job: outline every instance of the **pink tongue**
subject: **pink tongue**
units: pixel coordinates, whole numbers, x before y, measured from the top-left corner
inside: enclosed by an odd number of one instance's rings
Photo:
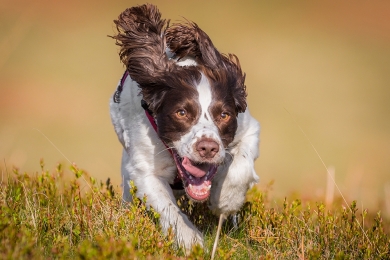
[[[186,169],[186,171],[195,177],[200,178],[207,174],[208,169],[209,171],[209,166],[208,164],[198,165],[193,165],[190,160],[186,157],[184,157],[182,162],[182,166]]]

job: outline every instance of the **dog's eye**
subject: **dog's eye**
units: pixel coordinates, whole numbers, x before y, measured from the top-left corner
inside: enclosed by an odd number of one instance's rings
[[[224,112],[223,113],[222,112],[220,116],[223,121],[228,121],[230,119],[230,115],[228,113]]]
[[[182,110],[178,110],[176,113],[176,114],[179,118],[184,117],[188,114],[187,113],[185,110],[181,109]]]

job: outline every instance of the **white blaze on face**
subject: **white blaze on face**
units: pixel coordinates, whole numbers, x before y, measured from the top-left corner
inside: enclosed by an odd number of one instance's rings
[[[215,156],[212,161],[214,163],[221,163],[225,155],[225,152],[221,138],[220,138],[218,129],[214,122],[212,117],[209,112],[209,108],[213,100],[212,99],[211,87],[209,82],[206,76],[202,74],[201,79],[197,86],[198,95],[200,107],[200,113],[198,121],[193,125],[188,133],[182,136],[180,140],[173,143],[179,154],[182,158],[184,156],[196,162],[201,162],[202,160],[198,153],[194,148],[194,144],[202,138],[208,138],[213,140],[219,144],[219,152]]]
[[[203,123],[207,124],[207,121],[212,121],[212,117],[209,113],[208,109],[210,106],[212,99],[212,97],[210,85],[208,79],[202,74],[201,80],[200,81],[197,87],[197,90],[199,94],[199,101],[201,108],[201,113],[198,124]]]

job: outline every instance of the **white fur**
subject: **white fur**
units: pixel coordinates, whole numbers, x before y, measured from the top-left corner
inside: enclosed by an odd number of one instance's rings
[[[170,186],[177,174],[176,166],[171,155],[159,138],[148,120],[142,107],[138,84],[128,76],[123,86],[123,90],[120,96],[120,103],[114,103],[111,98],[110,105],[110,112],[113,124],[118,137],[124,148],[121,166],[124,190],[123,198],[127,201],[131,201],[129,190],[129,180],[133,181],[137,188],[137,197],[147,197],[147,205],[153,207],[160,215],[160,222],[165,233],[172,226],[178,243],[188,249],[195,243],[203,244],[202,234],[198,230],[178,208],[174,195]],[[254,169],[254,161],[258,156],[259,133],[260,129],[259,123],[251,116],[248,110],[238,115],[238,128],[234,139],[225,153],[218,131],[211,118],[207,109],[211,101],[210,85],[203,74],[198,89],[202,111],[199,122],[173,146],[179,149],[178,154],[187,156],[191,159],[194,140],[203,136],[210,136],[220,144],[220,152],[216,160],[223,161],[212,183],[210,199],[210,209],[217,215],[223,213],[227,215],[237,212],[244,202],[246,191],[259,180]],[[208,121],[204,115],[208,116]],[[194,64],[189,62],[185,64]]]
[[[180,140],[173,142],[176,149],[181,157],[185,156],[194,161],[201,161],[199,154],[194,151],[194,145],[197,141],[203,137],[210,138],[216,141],[219,145],[219,151],[214,157],[211,162],[216,163],[221,163],[225,156],[225,152],[222,141],[219,135],[217,126],[213,123],[212,118],[208,110],[209,107],[212,101],[212,96],[211,92],[210,85],[206,77],[202,73],[202,78],[197,86],[197,90],[199,95],[199,102],[201,106],[201,111],[199,121],[191,129],[188,133],[182,136]]]

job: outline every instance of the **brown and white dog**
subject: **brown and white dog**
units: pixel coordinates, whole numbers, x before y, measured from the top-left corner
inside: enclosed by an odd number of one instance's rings
[[[217,215],[223,214],[227,215],[236,213],[244,203],[246,192],[258,179],[254,167],[254,161],[258,156],[259,135],[260,125],[250,114],[247,108],[246,97],[245,76],[242,72],[238,59],[234,54],[224,55],[218,52],[208,36],[194,23],[190,22],[169,26],[169,22],[161,19],[161,14],[154,5],[143,5],[127,9],[114,21],[118,31],[117,35],[112,36],[120,47],[120,57],[127,69],[110,103],[110,111],[113,124],[118,137],[124,148],[122,160],[122,172],[124,191],[124,200],[131,201],[129,181],[133,181],[137,188],[137,197],[147,197],[147,204],[160,213],[160,222],[164,231],[171,227],[175,233],[177,243],[189,250],[194,243],[203,244],[202,235],[179,209],[173,192],[177,187],[177,178],[181,179],[182,186],[190,199],[200,202],[207,201],[210,209]]]

